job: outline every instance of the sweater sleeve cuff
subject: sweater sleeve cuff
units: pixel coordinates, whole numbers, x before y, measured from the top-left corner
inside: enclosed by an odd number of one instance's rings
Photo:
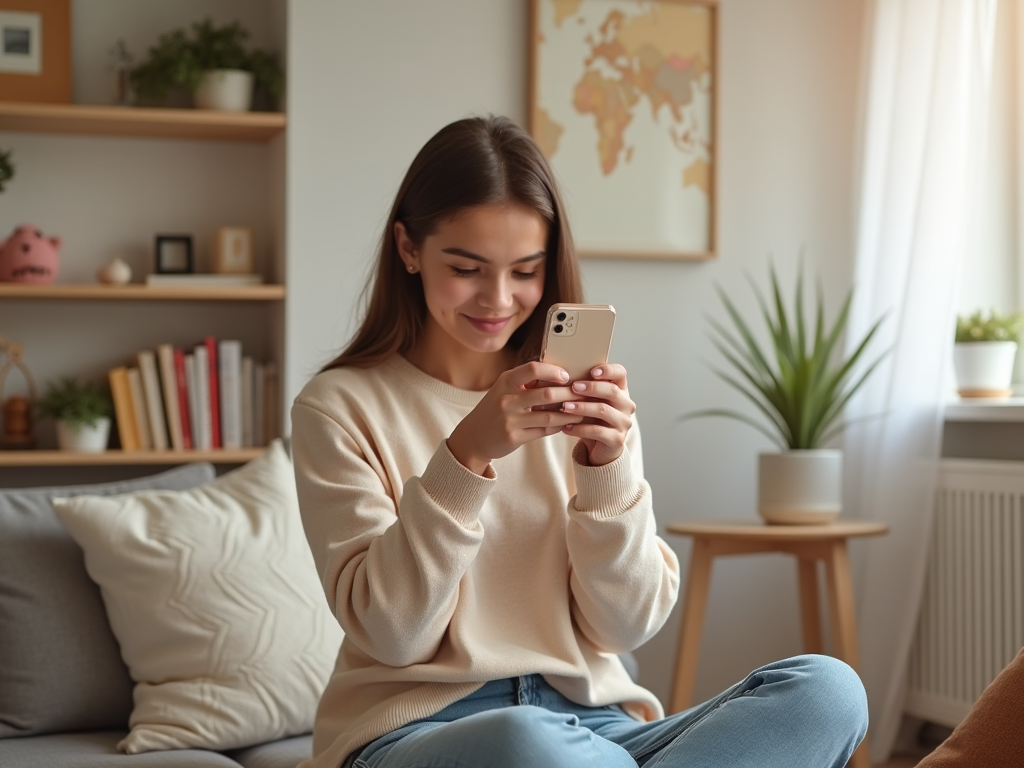
[[[488,466],[485,476],[480,476],[463,466],[448,449],[446,441],[442,441],[421,477],[422,488],[435,503],[450,514],[453,519],[464,525],[471,523],[476,519],[485,500],[496,482],[496,474],[492,467]]]
[[[573,450],[573,463],[577,487],[577,494],[570,505],[575,511],[589,514],[596,518],[607,518],[619,515],[631,508],[642,495],[642,488],[633,472],[628,449],[624,449],[622,454],[615,460],[603,466],[595,467],[587,465],[586,446],[580,441]]]

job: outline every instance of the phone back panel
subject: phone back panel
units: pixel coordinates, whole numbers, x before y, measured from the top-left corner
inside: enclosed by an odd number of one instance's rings
[[[605,305],[555,304],[548,311],[540,360],[558,365],[568,371],[571,381],[590,378],[590,372],[593,367],[607,362],[612,341],[615,319],[615,311],[613,307]]]

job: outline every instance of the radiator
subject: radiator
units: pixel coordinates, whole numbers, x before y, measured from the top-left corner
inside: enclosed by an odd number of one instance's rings
[[[924,593],[910,661],[907,712],[929,721],[955,728],[986,687],[1024,645],[1024,462],[945,460],[941,466]]]

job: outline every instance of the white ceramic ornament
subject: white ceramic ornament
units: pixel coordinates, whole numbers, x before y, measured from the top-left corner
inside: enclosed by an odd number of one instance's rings
[[[124,285],[131,281],[132,273],[132,269],[126,262],[119,258],[115,258],[100,269],[97,274],[98,279],[102,283],[110,285]]]

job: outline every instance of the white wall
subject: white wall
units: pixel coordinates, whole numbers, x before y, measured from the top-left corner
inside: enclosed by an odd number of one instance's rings
[[[719,420],[672,424],[680,413],[710,406],[743,406],[711,374],[706,361],[716,358],[706,336],[706,314],[722,315],[713,288],[718,283],[749,307],[744,271],[762,283],[771,253],[784,281],[790,283],[802,248],[809,277],[819,277],[834,309],[850,283],[853,231],[853,159],[864,0],[721,0],[719,259],[706,264],[587,260],[583,266],[589,300],[615,304],[619,318],[614,354],[627,366],[644,433],[647,468],[661,523],[703,517],[753,517],[756,452],[768,446],[752,429]],[[433,0],[429,4],[390,0],[345,4],[322,0],[294,0],[289,4],[288,269],[286,400],[290,401],[308,377],[340,347],[354,327],[355,303],[393,194],[415,152],[441,125],[470,114],[497,112],[526,121],[526,3],[515,0]],[[710,696],[761,663],[800,652],[794,565],[784,559],[767,557],[724,562],[716,566],[696,695]],[[666,700],[678,624],[675,615],[662,633],[640,652],[644,684]],[[686,567],[689,545],[669,537]]]

